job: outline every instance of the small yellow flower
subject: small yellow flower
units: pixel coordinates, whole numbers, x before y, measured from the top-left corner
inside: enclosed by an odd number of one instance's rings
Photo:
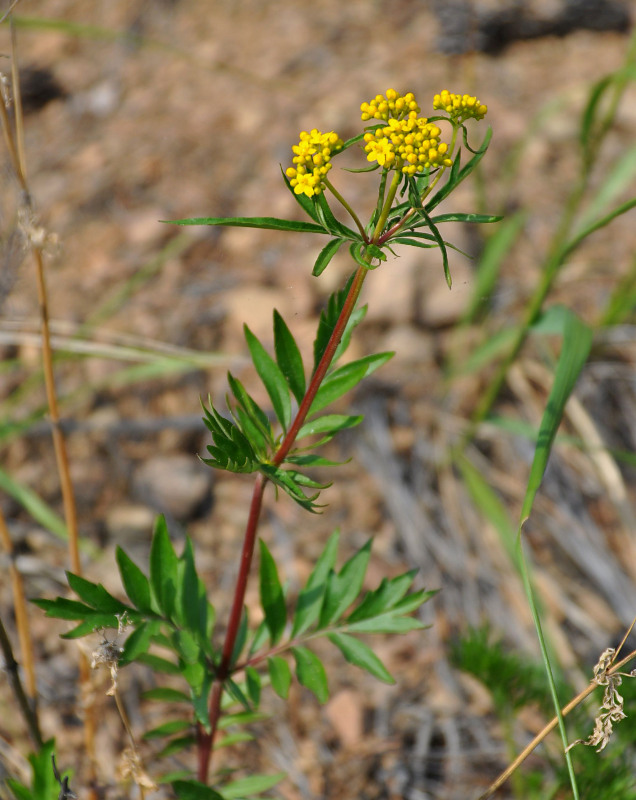
[[[368,161],[375,161],[385,169],[395,169],[411,176],[421,173],[427,169],[451,166],[452,161],[448,155],[448,145],[440,141],[441,131],[439,127],[422,117],[418,117],[419,107],[412,93],[400,96],[394,90],[388,89],[385,96],[378,95],[368,103],[363,103],[361,107],[363,121],[377,119],[388,123],[364,134],[365,149]]]
[[[461,123],[470,118],[481,120],[487,114],[487,106],[480,103],[478,99],[474,96],[454,94],[444,89],[441,93],[434,96],[433,107],[444,111],[448,114],[450,118],[456,122]]]
[[[401,96],[393,89],[387,89],[386,96],[378,95],[370,101],[361,105],[362,117],[363,122],[373,119],[388,121],[390,118],[396,119],[402,119],[409,116],[416,118],[420,111],[420,109],[412,93]]]
[[[334,131],[326,133],[314,129],[310,132],[305,131],[301,132],[299,144],[292,147],[294,154],[292,161],[297,166],[286,169],[286,174],[296,194],[304,194],[310,197],[320,194],[324,187],[324,179],[331,166],[330,160],[333,154],[337,153],[343,146],[343,142]]]

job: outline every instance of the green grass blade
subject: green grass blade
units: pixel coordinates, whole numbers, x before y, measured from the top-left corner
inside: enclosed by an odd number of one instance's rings
[[[535,625],[544,664],[556,713],[559,720],[559,726],[573,797],[578,800],[579,796],[576,779],[568,746],[567,734],[546,641],[543,634],[541,622],[531,583],[530,572],[523,552],[522,533],[523,524],[529,517],[539,487],[543,479],[554,439],[561,420],[566,403],[572,392],[580,372],[588,357],[592,339],[592,331],[571,312],[566,319],[563,335],[563,343],[553,384],[539,430],[539,434],[522,509],[517,539],[517,544],[523,581]]]
[[[67,528],[62,518],[58,516],[48,504],[44,501],[31,489],[13,478],[0,468],[0,488],[18,502],[37,522],[63,540],[68,538]]]
[[[554,439],[562,417],[565,405],[573,389],[580,372],[588,357],[592,340],[592,330],[570,311],[565,322],[562,347],[555,375],[554,382],[541,423],[533,462],[521,514],[522,524],[528,518],[538,489],[543,478]]]

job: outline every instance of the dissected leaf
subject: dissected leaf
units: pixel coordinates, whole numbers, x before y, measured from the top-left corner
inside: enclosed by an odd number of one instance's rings
[[[389,610],[402,599],[412,584],[418,570],[412,570],[390,580],[384,577],[378,588],[367,593],[363,601],[348,618],[348,623],[372,617]]]
[[[106,613],[123,614],[130,608],[114,597],[100,584],[96,584],[80,576],[67,571],[66,575],[70,587],[80,598],[83,601],[99,612]]]

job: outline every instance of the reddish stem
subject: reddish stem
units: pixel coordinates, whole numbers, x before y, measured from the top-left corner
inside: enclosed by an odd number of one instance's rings
[[[211,690],[209,708],[210,732],[206,733],[202,725],[198,724],[197,733],[198,763],[198,780],[207,784],[214,741],[220,716],[223,684],[231,673],[231,661],[242,616],[245,596],[258,530],[258,525],[267,478],[260,472],[255,481],[243,545],[234,596],[220,662]],[[275,466],[279,466],[289,452],[304,422],[336,351],[358,298],[368,270],[360,265],[357,271],[341,312],[322,356],[311,379],[305,395],[294,420],[272,461]]]

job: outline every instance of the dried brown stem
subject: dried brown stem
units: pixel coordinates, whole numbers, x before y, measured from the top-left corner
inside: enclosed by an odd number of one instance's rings
[[[559,723],[558,717],[555,716],[523,750],[517,757],[498,777],[477,800],[488,800],[506,781],[535,749]],[[598,682],[592,681],[589,685],[567,704],[561,711],[563,718],[567,715],[595,690],[598,686]],[[622,659],[606,672],[609,676],[621,670],[623,666],[636,657],[636,651],[632,651],[629,655]]]
[[[12,25],[12,70],[15,116],[15,126],[11,124],[4,102],[0,102],[0,117],[12,167],[22,191],[20,214],[23,232],[31,249],[35,267],[41,323],[43,363],[46,392],[56,461],[61,487],[65,519],[69,536],[69,558],[72,571],[80,575],[79,538],[75,498],[71,479],[66,442],[60,426],[60,416],[54,377],[49,325],[48,303],[42,249],[44,242],[44,232],[36,226],[36,217],[26,177],[24,149],[23,123],[17,65],[17,44],[14,30]],[[80,651],[79,663],[80,685],[84,708],[84,725],[85,743],[89,765],[89,782],[96,785],[95,724],[92,699],[90,667],[86,655]],[[94,788],[90,796],[96,798]]]

